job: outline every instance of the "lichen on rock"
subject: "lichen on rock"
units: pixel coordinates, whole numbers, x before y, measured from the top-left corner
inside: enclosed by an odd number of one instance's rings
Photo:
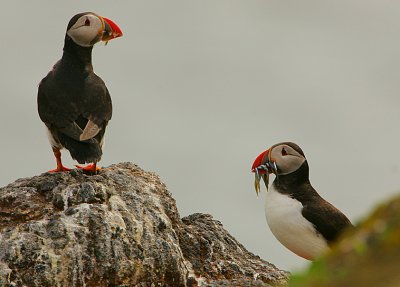
[[[132,163],[121,163],[102,169],[98,175],[87,176],[79,170],[63,173],[47,173],[30,178],[20,179],[0,189],[0,286],[136,286],[140,287],[155,286],[243,286],[270,286],[286,282],[287,274],[269,263],[250,253],[227,232],[220,223],[208,215],[197,214],[181,219],[174,200],[166,187],[154,173],[146,172]]]

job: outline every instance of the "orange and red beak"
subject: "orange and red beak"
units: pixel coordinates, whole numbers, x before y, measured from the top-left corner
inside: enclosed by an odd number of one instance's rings
[[[275,163],[276,162],[271,161],[270,156],[270,152],[272,148],[270,148],[258,155],[253,164],[252,167],[251,171],[255,173],[255,186],[256,194],[258,195],[260,191],[260,182],[261,178],[262,178],[266,186],[266,187],[268,191],[269,179],[269,174],[272,173],[277,173],[277,167]]]
[[[267,149],[267,150],[258,155],[256,159],[255,159],[251,169],[253,173],[257,171],[255,170],[259,167],[265,162],[269,161],[268,160],[269,149]],[[263,170],[257,170],[260,174],[266,173],[266,170],[262,169]]]
[[[113,39],[123,36],[122,30],[120,29],[118,25],[111,20],[107,18],[103,17],[100,16],[104,23],[104,27],[103,34],[101,38],[101,41],[107,42]]]

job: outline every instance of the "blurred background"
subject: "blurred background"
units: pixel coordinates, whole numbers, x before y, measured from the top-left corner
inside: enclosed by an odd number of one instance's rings
[[[124,37],[112,41],[105,47],[100,43],[93,50],[93,62],[96,73],[106,82],[113,100],[114,114],[107,131],[102,166],[130,160],[146,170],[158,173],[176,199],[181,216],[197,212],[210,213],[249,250],[283,269],[294,271],[304,268],[309,263],[284,248],[273,236],[267,227],[264,215],[264,193],[257,199],[253,186],[253,175],[250,168],[256,156],[273,144],[283,141],[294,141],[302,147],[309,161],[311,182],[321,195],[341,210],[355,223],[365,215],[377,204],[399,191],[400,183],[399,143],[400,103],[399,35],[400,29],[400,2],[390,1],[352,0],[325,1],[213,0],[191,1],[184,0],[98,1],[38,1],[6,0],[2,3],[0,38],[1,90],[0,104],[1,158],[0,187],[19,178],[37,175],[55,167],[55,161],[43,125],[37,114],[36,99],[38,83],[61,56],[66,27],[70,18],[79,12],[92,11],[115,21],[124,32]],[[69,168],[75,164],[64,150],[62,159]]]

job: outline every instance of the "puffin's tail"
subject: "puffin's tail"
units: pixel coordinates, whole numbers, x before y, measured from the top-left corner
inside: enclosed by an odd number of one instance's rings
[[[72,158],[77,161],[81,164],[91,163],[100,161],[102,154],[102,150],[100,145],[97,139],[93,138],[89,140],[85,141],[78,141],[71,138],[59,132],[59,140],[62,145],[67,149],[68,149],[70,153]]]

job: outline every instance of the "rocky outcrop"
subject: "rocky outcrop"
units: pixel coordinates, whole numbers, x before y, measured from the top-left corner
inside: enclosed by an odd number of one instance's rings
[[[0,286],[187,286],[267,286],[284,284],[288,274],[249,252],[226,231],[221,224],[209,215],[195,214],[181,219],[171,194],[155,174],[146,172],[131,163],[121,163],[101,170],[98,175],[88,176],[77,170],[65,173],[46,173],[36,177],[21,179],[0,189]]]
[[[282,271],[276,269],[276,267],[249,252],[239,243],[225,230],[220,222],[212,219],[211,215],[199,214],[194,214],[182,219],[183,223],[180,233],[180,245],[185,258],[190,262],[197,277],[206,282],[214,282],[206,286],[269,286],[264,283],[285,283]]]
[[[367,218],[353,229],[349,230],[337,244],[333,247],[332,251],[313,263],[309,269],[303,274],[294,275],[291,279],[290,287],[326,287],[349,286],[376,286],[393,287],[400,286],[400,196],[398,196],[380,206]]]

